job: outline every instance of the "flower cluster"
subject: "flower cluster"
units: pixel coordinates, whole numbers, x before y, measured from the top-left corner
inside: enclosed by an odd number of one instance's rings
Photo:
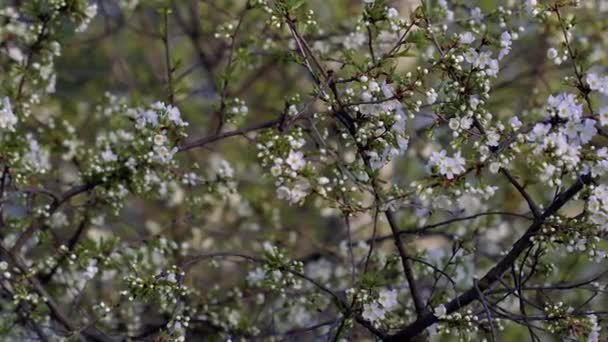
[[[378,294],[377,299],[367,303],[363,305],[362,317],[370,322],[375,325],[379,325],[385,318],[388,312],[394,311],[398,307],[397,292],[396,290],[392,290],[382,289]]]
[[[258,156],[262,161],[263,166],[271,164],[270,171],[271,175],[277,179],[276,186],[277,186],[276,193],[278,198],[285,200],[292,204],[300,204],[310,192],[311,188],[311,184],[308,178],[312,171],[302,151],[300,151],[306,142],[302,137],[302,131],[296,130],[291,134],[282,136],[276,135],[268,135],[262,138],[258,144]]]
[[[253,286],[263,287],[275,291],[283,292],[290,288],[298,289],[302,287],[302,281],[296,276],[304,271],[302,262],[289,260],[284,251],[283,251],[267,242],[263,245],[265,261],[262,267],[258,267],[250,272],[247,277],[248,282]]]
[[[167,105],[161,102],[155,102],[149,109],[141,110],[129,111],[128,115],[134,118],[136,123],[135,126],[143,138],[152,136],[152,146],[151,150],[148,154],[149,158],[154,161],[165,164],[170,162],[177,149],[176,147],[171,147],[168,137],[169,129],[173,128],[178,130],[188,125],[187,123],[182,120],[179,109],[170,105]]]
[[[443,311],[440,306],[439,309],[436,309],[435,315],[441,319],[436,332],[441,335],[458,335],[462,340],[466,341],[478,331],[482,325],[483,321],[470,310],[467,310],[465,314],[457,312],[448,315],[443,313]]]
[[[84,156],[90,158],[92,163],[90,169],[84,173],[84,177],[93,181],[107,182],[113,179],[122,179],[122,182],[113,185],[109,193],[113,199],[123,198],[130,191],[148,193],[154,190],[162,197],[166,197],[171,189],[178,191],[177,183],[173,181],[170,171],[167,167],[175,164],[174,156],[178,151],[177,143],[186,135],[183,129],[189,125],[182,118],[178,108],[161,102],[157,102],[148,107],[127,108],[119,107],[124,109],[119,121],[120,125],[117,130],[98,135],[96,143],[98,151],[85,151]],[[129,191],[124,185],[128,174]],[[103,116],[108,112],[104,109],[100,108]],[[124,119],[128,120],[126,126]]]
[[[248,112],[248,108],[245,102],[238,98],[234,98],[229,105],[227,105],[226,117],[226,121],[233,123],[237,122],[241,118],[246,116]]]
[[[533,148],[533,155],[545,154],[550,160],[543,164],[540,175],[540,179],[559,185],[561,176],[557,170],[577,171],[582,165],[584,145],[588,144],[597,133],[596,120],[583,117],[582,105],[578,102],[573,94],[563,93],[556,96],[549,96],[545,110],[547,116],[551,119],[537,123],[527,135],[527,139]]]
[[[544,311],[548,318],[550,318],[547,328],[550,332],[567,339],[581,340],[585,340],[589,342],[594,342],[599,340],[599,332],[601,329],[598,325],[597,320],[597,316],[593,315],[580,317],[571,314],[574,312],[574,308],[567,306],[562,302],[558,302],[555,304],[549,304],[544,307]]]
[[[367,117],[364,124],[360,126],[356,134],[356,141],[360,144],[367,145],[368,149],[366,153],[372,170],[376,170],[381,168],[394,158],[403,154],[408,146],[408,138],[405,131],[407,118],[403,106],[397,98],[398,96],[393,86],[389,84],[385,80],[380,83],[376,80],[363,75],[359,80],[361,84],[361,91],[360,95],[361,103],[353,108]],[[345,91],[348,94],[353,90],[349,88]]]
[[[428,166],[433,170],[435,170],[445,177],[450,180],[457,176],[461,174],[465,171],[465,161],[460,152],[456,152],[452,157],[448,157],[446,149],[439,152],[434,152],[431,156],[429,160]]]

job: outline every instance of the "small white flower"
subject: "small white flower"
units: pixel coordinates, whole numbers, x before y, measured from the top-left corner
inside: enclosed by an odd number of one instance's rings
[[[511,45],[512,35],[507,31],[503,31],[500,37],[500,43],[501,47],[508,47]]]
[[[305,160],[302,152],[298,151],[291,151],[285,161],[291,168],[295,171],[299,170],[306,165],[306,161]]]
[[[437,166],[439,173],[443,175],[448,179],[453,179],[453,177],[462,173],[467,169],[464,168],[465,162],[464,158],[461,157],[461,151],[456,152],[453,157],[447,157],[447,153],[444,149],[443,151],[433,153],[430,158],[429,162],[429,166]]]
[[[488,63],[487,64],[487,68],[485,71],[486,75],[493,77],[495,77],[498,75],[499,69],[499,64],[497,59],[490,59]]]
[[[177,283],[177,281],[176,274],[174,272],[170,272],[166,277],[166,280],[172,283]]]
[[[497,132],[493,130],[488,130],[486,135],[487,139],[487,145],[492,146],[498,146],[500,137],[500,134]]]
[[[533,128],[531,132],[527,136],[529,141],[535,141],[539,139],[540,139],[548,134],[552,127],[551,124],[549,124],[537,123]]]
[[[166,136],[161,134],[158,134],[154,136],[153,140],[155,145],[159,146],[164,145],[164,144],[167,140]]]
[[[170,106],[167,106],[167,113],[169,121],[176,125],[177,126],[188,126],[188,123],[183,121],[181,117],[181,114],[178,108],[173,106],[168,105]]]
[[[480,8],[478,7],[476,7],[472,9],[470,13],[473,20],[480,22],[483,18],[483,14]]]
[[[56,211],[50,218],[49,225],[53,228],[60,228],[65,226],[68,224],[68,220],[66,214],[60,211]]]
[[[387,18],[391,19],[399,16],[399,12],[395,8],[391,7],[387,10]]]
[[[77,32],[82,32],[86,30],[88,26],[92,19],[96,16],[98,8],[96,3],[93,3],[85,8],[84,13],[85,17],[84,18],[80,24],[76,29]]]
[[[554,60],[558,55],[558,51],[554,48],[549,48],[547,51],[547,57],[552,60]]]
[[[277,198],[283,200],[288,200],[291,198],[291,194],[290,189],[284,186],[280,186],[276,191],[277,195]]]
[[[472,127],[473,121],[471,117],[466,116],[466,117],[461,118],[460,123],[460,127],[461,125],[462,129],[469,129]]]
[[[291,104],[288,108],[288,115],[291,116],[296,116],[298,113],[298,109],[295,104]]]
[[[606,95],[608,95],[608,77],[604,76],[605,77],[602,77],[594,73],[591,73],[587,74],[585,79],[591,90],[597,91]]]
[[[461,157],[461,153],[459,150],[453,157],[446,160],[445,168],[443,173],[448,179],[452,179],[455,175],[459,175],[465,171],[464,164],[465,166],[465,160]]]
[[[8,55],[9,57],[17,62],[21,63],[24,60],[25,56],[21,50],[20,48],[13,46],[9,46],[8,49]]]
[[[471,48],[464,53],[464,57],[467,62],[471,64],[475,63],[477,60],[479,55],[475,49]]]
[[[557,168],[553,165],[551,164],[547,164],[543,169],[540,175],[539,174],[539,178],[542,182],[546,182],[553,178],[554,175],[557,170]]]
[[[155,127],[158,125],[158,116],[156,112],[152,110],[148,110],[143,113],[143,118],[144,122],[149,124]]]
[[[426,92],[427,99],[427,103],[430,105],[434,104],[436,102],[438,95],[435,89],[431,88],[430,90]]]
[[[581,238],[577,240],[575,244],[575,248],[579,251],[581,251],[581,252],[586,250],[587,246],[586,247],[587,239],[585,238]]]
[[[378,83],[375,81],[371,81],[368,86],[370,91],[372,92],[376,92],[380,91],[380,87]]]
[[[9,97],[4,97],[2,100],[2,104],[0,107],[0,129],[6,129],[10,131],[14,131],[14,127],[18,120],[16,116],[14,115],[10,101]]]
[[[106,148],[101,154],[101,159],[105,162],[107,163],[117,161],[118,159],[117,155],[113,152],[111,148],[107,147]]]
[[[537,5],[537,0],[527,0],[525,1],[525,5],[526,11],[530,14],[534,14],[535,8]]]
[[[509,123],[513,129],[518,130],[522,125],[522,123],[518,117],[515,116],[509,119]]]
[[[174,155],[177,151],[177,147],[172,149],[171,150],[164,146],[155,146],[154,151],[155,152],[154,159],[159,162],[163,163],[167,163],[172,159]]]
[[[382,290],[379,294],[378,302],[381,304],[383,308],[387,310],[391,310],[398,306],[397,295],[397,291],[395,290]]]
[[[24,154],[22,159],[25,166],[31,170],[33,170],[37,172],[44,173],[51,168],[50,157],[50,151],[46,148],[41,147],[37,140],[35,139],[33,135],[28,133],[26,137],[29,142],[29,150]]]
[[[369,304],[364,304],[363,308],[362,317],[368,321],[375,324],[376,323],[381,320],[384,319],[385,315],[385,310],[378,304],[379,303],[373,302]]]
[[[186,185],[193,186],[197,184],[198,182],[198,177],[195,173],[191,172],[190,172],[186,174],[185,174],[182,180],[182,183]]]
[[[282,172],[282,167],[280,165],[276,164],[270,168],[271,175],[275,177],[278,177]]]
[[[588,143],[597,133],[597,130],[595,126],[596,122],[595,120],[589,119],[585,119],[582,125],[578,126],[580,127],[579,134],[579,138],[581,143],[584,144]]]
[[[460,126],[461,123],[459,119],[457,118],[451,118],[449,121],[449,128],[453,130],[457,130]]]
[[[98,262],[94,259],[89,260],[89,261],[85,271],[84,274],[85,279],[90,279],[94,278],[98,271],[97,263]]]
[[[474,42],[475,41],[475,37],[471,32],[467,31],[468,32],[461,33],[459,36],[459,43],[462,44],[468,45]]]
[[[266,273],[263,268],[259,267],[257,267],[257,268],[249,272],[247,276],[247,280],[250,284],[254,285],[258,285],[259,284],[265,279]]]
[[[590,74],[587,74],[585,79],[591,90],[596,90],[600,89],[601,85],[601,80],[599,76],[597,74],[593,73],[588,73]]]
[[[512,36],[508,31],[504,31],[501,35],[500,40],[501,49],[498,56],[498,60],[502,60],[511,50],[512,40]]]
[[[289,202],[293,205],[298,204],[309,194],[310,187],[310,183],[306,179],[302,178],[295,183],[293,189],[291,189]]]
[[[94,3],[90,5],[85,9],[84,14],[87,16],[85,17],[91,18],[95,17],[97,14],[97,5],[98,4]]]
[[[437,318],[441,318],[445,316],[447,314],[447,310],[445,306],[445,305],[442,304],[440,305],[434,309],[434,314]]]
[[[587,341],[588,342],[598,342],[600,338],[600,332],[602,328],[598,323],[598,320],[596,315],[592,314],[593,315],[589,315],[589,320],[591,324],[591,330],[588,336]]]
[[[601,125],[603,126],[608,125],[608,106],[606,107],[604,107],[600,108],[599,113],[599,120]]]

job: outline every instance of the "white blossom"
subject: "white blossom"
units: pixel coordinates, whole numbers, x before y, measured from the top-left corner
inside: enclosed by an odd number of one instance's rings
[[[500,41],[501,49],[498,56],[498,60],[501,60],[510,52],[512,43],[512,36],[508,31],[504,31],[501,35],[500,37]]]
[[[588,336],[587,341],[588,342],[599,342],[600,340],[600,332],[602,328],[600,324],[598,322],[597,316],[593,314],[588,316],[591,323],[591,330]]]
[[[472,32],[466,31],[468,32],[461,33],[459,36],[459,43],[461,44],[468,45],[474,42],[475,41],[475,37]]]
[[[2,104],[0,107],[0,128],[5,129],[10,131],[14,131],[16,125],[18,120],[16,116],[13,112],[9,97],[4,97],[2,100]]]
[[[447,314],[447,310],[445,306],[442,304],[434,308],[434,314],[436,317],[441,319],[442,318]]]
[[[513,117],[509,119],[509,123],[513,129],[517,130],[522,126],[522,122],[520,120],[517,116],[513,116]]]
[[[558,51],[554,48],[549,48],[547,51],[547,57],[552,60],[553,60],[558,57]]]
[[[306,164],[303,153],[299,151],[290,151],[290,152],[286,160],[285,159],[286,164],[290,166],[292,170],[297,171],[304,167]]]
[[[394,290],[384,290],[380,291],[378,301],[382,306],[385,310],[391,310],[398,306],[397,295],[397,291],[393,289]]]
[[[595,73],[588,73],[585,78],[586,81],[589,86],[590,90],[597,91],[603,94],[608,95],[608,76],[600,76]]]
[[[436,102],[438,95],[434,88],[432,88],[428,90],[426,94],[427,98],[427,103],[430,105],[434,104]]]
[[[384,319],[386,312],[377,302],[373,302],[368,304],[364,304],[363,308],[362,317],[366,320],[375,324],[380,321]]]
[[[26,167],[35,172],[44,173],[50,169],[50,153],[48,149],[40,146],[31,133],[26,136],[28,142],[29,148],[27,152],[23,155],[23,161]]]
[[[104,162],[108,163],[110,162],[114,162],[118,160],[118,156],[114,153],[110,147],[106,147],[106,148],[101,154],[101,158]]]
[[[455,153],[453,157],[448,157],[446,149],[439,152],[434,152],[429,160],[429,166],[436,166],[439,173],[443,175],[448,179],[452,179],[465,171],[464,164],[465,166],[465,160],[461,156],[461,152],[459,151]]]

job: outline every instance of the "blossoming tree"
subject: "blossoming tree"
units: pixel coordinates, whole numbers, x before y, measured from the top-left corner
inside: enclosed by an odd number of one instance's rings
[[[7,341],[241,341],[352,341],[513,341],[600,341],[608,304],[607,291],[608,172],[608,2],[588,0],[505,1],[433,0],[179,0],[10,0],[0,2],[0,338]]]

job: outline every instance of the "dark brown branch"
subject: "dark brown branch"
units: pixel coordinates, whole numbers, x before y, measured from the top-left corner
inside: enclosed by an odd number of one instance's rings
[[[540,217],[540,212],[537,205],[521,184],[514,178],[508,170],[501,168],[500,171],[508,180],[518,191],[526,201],[534,217]]]
[[[274,127],[280,123],[281,119],[276,119],[251,126],[247,128],[235,130],[198,139],[183,144],[178,147],[178,152],[186,151],[194,148],[201,147],[214,142],[233,136],[244,135],[251,132],[263,129]]]
[[[417,286],[416,280],[413,273],[411,258],[402,243],[398,226],[395,220],[394,213],[388,209],[385,214],[392,232],[394,241],[397,249],[400,256],[405,275],[406,277],[416,312],[419,317],[423,315],[425,311],[423,301]]]

